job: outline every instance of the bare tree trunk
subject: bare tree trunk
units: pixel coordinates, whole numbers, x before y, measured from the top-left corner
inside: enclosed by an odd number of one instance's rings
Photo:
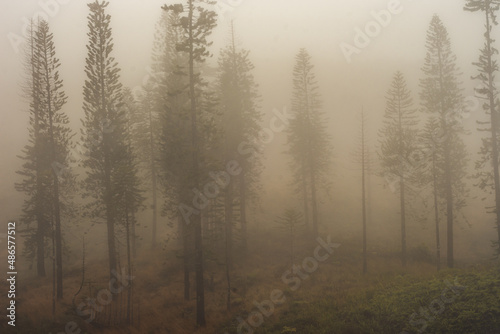
[[[156,247],[157,222],[157,185],[156,170],[155,153],[154,149],[155,149],[153,133],[153,127],[152,112],[150,107],[149,109],[149,126],[150,138],[151,161],[151,170],[152,176],[151,174],[152,188],[152,202],[153,200],[152,207],[153,212],[152,225],[152,248],[155,249]]]
[[[362,167],[362,214],[363,236],[363,274],[367,273],[367,226],[366,222],[367,218],[366,211],[366,199],[365,176],[365,133],[364,114],[362,113],[361,141]]]
[[[248,237],[247,232],[247,221],[246,204],[247,200],[246,189],[245,171],[244,169],[240,175],[240,219],[242,238],[242,250],[243,254],[247,254],[248,247],[247,238]]]
[[[52,314],[55,321],[56,305],[56,270],[55,249],[55,232],[53,227],[53,225],[51,229],[52,231],[51,235],[52,237],[52,265],[53,269],[52,276]]]
[[[135,219],[133,219],[130,226],[131,230],[131,246],[132,256],[135,258],[137,254],[136,243],[137,236],[136,235],[136,223]]]
[[[130,225],[128,209],[128,205],[126,205],[126,237],[127,257],[127,261],[128,269],[127,267],[128,272],[127,273],[129,277],[132,277],[131,252],[130,233],[130,229],[129,227]],[[131,323],[130,313],[131,315],[131,309],[132,287],[132,283],[130,280],[129,282],[127,298],[126,319],[127,324]]]
[[[55,221],[55,225],[56,259],[57,283],[57,299],[63,299],[63,281],[62,258],[62,240],[61,223],[60,216],[59,193],[59,186],[56,174],[54,170],[54,199]]]
[[[303,166],[303,170],[304,170],[302,177],[302,188],[303,196],[304,216],[304,223],[306,227],[308,236],[312,236],[312,233],[311,228],[309,225],[309,206],[307,192],[307,176],[305,172],[305,166]]]
[[[114,212],[112,196],[111,181],[109,161],[109,149],[105,142],[104,147],[105,153],[105,198],[106,212],[107,234],[108,255],[109,259],[109,269],[110,279],[113,279],[113,273],[117,268],[116,249],[115,245]]]
[[[233,193],[232,184],[230,183],[227,187],[225,197],[225,214],[226,248],[226,264],[230,267],[232,267],[232,238],[233,216]]]
[[[451,179],[450,170],[451,166],[449,161],[450,159],[449,154],[445,151],[445,168],[447,172],[445,176],[446,188],[446,196],[447,218],[447,265],[450,269],[454,267],[454,260],[453,229],[453,199]]]
[[[435,157],[435,152],[433,152],[432,168],[433,170],[433,184],[434,208],[435,219],[436,237],[436,256],[437,268],[438,272],[441,268],[440,251],[441,246],[440,245],[439,219],[438,202],[437,183],[437,179],[435,163],[436,158]]]
[[[184,277],[184,299],[189,301],[190,297],[190,254],[188,245],[189,241],[189,226],[183,220],[181,215],[179,215],[178,219],[181,231],[182,231],[183,249],[183,255]]]
[[[407,256],[406,233],[406,225],[405,202],[405,181],[403,176],[401,174],[400,179],[400,200],[401,222],[401,231],[402,253],[402,266],[406,268],[407,262]]]
[[[226,191],[225,202],[225,231],[226,229],[225,238],[225,249],[226,267],[227,293],[227,310],[229,311],[231,308],[231,288],[230,269],[232,266],[232,234],[233,212],[233,205],[232,188],[232,184],[230,183]]]
[[[290,265],[292,269],[292,273],[293,275],[294,261],[294,242],[293,244],[294,238],[294,233],[293,224],[290,224],[290,261],[291,261]]]
[[[46,224],[45,220],[42,216],[42,214],[37,213],[37,232],[36,236],[37,248],[36,254],[37,258],[37,275],[40,277],[46,277],[45,266],[45,238]]]
[[[406,267],[407,263],[407,255],[406,232],[405,191],[404,164],[404,155],[403,130],[402,119],[401,100],[398,100],[398,121],[399,143],[399,160],[400,192],[400,206],[401,228],[401,235],[402,251],[401,258],[403,267]]]
[[[313,236],[315,240],[318,236],[319,231],[318,212],[317,208],[316,189],[315,170],[312,162],[310,168],[311,190],[311,198],[312,216]]]

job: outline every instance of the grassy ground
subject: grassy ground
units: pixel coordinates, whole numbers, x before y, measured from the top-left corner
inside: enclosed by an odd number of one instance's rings
[[[289,271],[291,266],[288,254],[288,244],[285,239],[268,234],[265,238],[255,238],[250,256],[244,261],[237,253],[232,274],[232,306],[229,312],[226,307],[227,288],[223,265],[206,257],[206,309],[207,327],[195,328],[195,306],[194,273],[192,279],[191,300],[185,301],[183,297],[183,277],[180,259],[171,251],[144,251],[136,257],[133,283],[134,289],[134,326],[100,326],[97,321],[85,322],[89,315],[78,316],[72,305],[72,299],[79,287],[81,278],[80,270],[76,268],[66,273],[64,300],[56,303],[56,318],[52,316],[52,286],[51,277],[40,279],[18,275],[17,316],[16,332],[2,322],[1,333],[65,333],[79,333],[143,333],[147,334],[164,333],[300,333],[416,333],[420,330],[430,333],[500,333],[500,279],[493,263],[472,267],[459,263],[459,269],[436,271],[430,252],[419,247],[410,251],[411,259],[407,268],[402,268],[396,251],[380,247],[370,249],[369,274],[361,274],[361,253],[356,240],[334,240],[342,244],[326,260],[308,268],[310,273],[304,270],[292,276]],[[75,300],[77,305],[108,285],[106,258],[88,264],[86,278],[94,281],[91,292],[87,284]],[[313,257],[317,244],[298,243],[294,262],[301,265],[307,257]],[[127,290],[117,295],[122,304],[126,304]],[[7,287],[2,281],[0,294],[5,295]],[[296,280],[285,282],[283,276]],[[315,264],[308,259],[305,264]]]

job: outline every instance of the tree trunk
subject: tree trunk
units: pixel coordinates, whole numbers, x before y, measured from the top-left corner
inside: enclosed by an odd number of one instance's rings
[[[113,277],[113,272],[116,272],[117,268],[117,263],[115,241],[115,220],[114,209],[113,192],[111,178],[112,166],[110,161],[111,151],[109,140],[110,134],[103,131],[102,136],[104,156],[104,198],[106,210],[107,236],[110,281]],[[106,53],[104,42],[104,40],[100,40],[99,51],[101,59],[99,77],[100,81],[101,107],[100,105],[103,118],[107,120],[108,114],[108,102],[105,88],[106,86],[105,81],[106,73],[104,72],[105,66],[104,61]],[[113,300],[115,295],[113,294]]]
[[[39,119],[39,100],[37,90],[38,81],[39,79],[36,73],[35,52],[35,38],[33,35],[33,21],[30,22],[30,44],[31,58],[32,80],[33,109],[34,117],[34,139],[36,166],[36,206],[37,231],[36,238],[37,248],[36,252],[37,260],[37,275],[40,277],[46,277],[45,264],[45,235],[47,227],[47,221],[43,215],[42,192],[43,187],[41,179],[42,170],[41,161],[42,155],[38,146],[40,139],[39,128],[40,130]]]
[[[454,256],[453,251],[454,253],[453,236],[453,201],[452,186],[451,181],[449,155],[445,151],[445,167],[447,171],[445,179],[446,185],[446,195],[447,217],[447,265],[450,269],[454,267]]]
[[[406,267],[407,262],[406,231],[406,226],[405,203],[405,183],[404,178],[401,174],[400,179],[400,200],[401,222],[401,231],[402,253],[402,267]]]
[[[149,108],[149,125],[150,139],[151,161],[151,170],[152,176],[151,174],[152,188],[152,202],[153,200],[152,207],[153,214],[152,223],[152,248],[155,249],[156,247],[157,222],[157,186],[156,169],[154,145],[153,128],[153,124],[151,108]]]
[[[105,172],[105,200],[106,212],[107,234],[108,253],[109,261],[109,269],[110,279],[113,279],[113,272],[116,272],[117,267],[116,250],[115,246],[114,211],[114,204],[112,199],[111,178],[110,174],[111,170],[109,159],[109,148],[107,144],[106,139],[107,135],[104,133],[104,138]]]
[[[240,175],[240,219],[242,238],[242,251],[245,256],[247,253],[248,248],[247,237],[247,222],[246,203],[247,201],[246,196],[246,189],[245,170],[243,170]]]
[[[313,236],[315,240],[318,236],[319,230],[318,214],[317,209],[316,188],[315,173],[313,164],[311,163],[310,169],[311,189],[311,196],[312,218]]]
[[[55,321],[56,305],[56,273],[55,244],[55,232],[53,226],[53,222],[52,225],[52,229],[51,227],[52,233],[51,232],[52,242],[52,292],[52,314]]]
[[[226,268],[227,294],[227,310],[229,311],[231,308],[231,290],[230,269],[232,266],[232,235],[233,213],[233,204],[232,187],[232,183],[230,183],[226,191],[225,202],[225,227],[226,231],[225,236],[225,248]]]
[[[489,104],[490,110],[492,150],[492,164],[494,177],[495,193],[495,203],[496,223],[498,238],[497,253],[500,254],[500,184],[499,161],[497,130],[497,116],[498,111],[495,107],[493,73],[488,71]],[[488,5],[485,10],[486,16],[486,34],[485,34],[487,46],[488,62],[489,69],[493,68],[492,54],[494,54],[491,49],[490,24],[489,11],[491,10]]]
[[[225,199],[225,214],[226,248],[226,265],[232,268],[232,237],[233,215],[233,200],[232,183],[229,183],[226,190]]]
[[[45,238],[46,223],[43,218],[41,214],[37,214],[37,232],[36,236],[37,248],[36,254],[37,258],[37,273],[38,277],[46,277],[45,266],[45,246],[44,242]]]
[[[449,125],[446,120],[448,111],[445,107],[441,98],[440,105],[441,103],[441,125],[445,135],[444,150],[444,168],[446,208],[447,222],[447,266],[452,269],[454,265],[453,252],[453,199],[451,171],[450,154],[450,139],[448,127]],[[442,72],[443,70],[441,50],[438,46],[439,72],[439,83],[440,93],[442,94],[444,90],[443,76]]]
[[[402,111],[401,108],[401,98],[398,101],[398,122],[399,144],[399,154],[400,164],[399,168],[400,178],[400,204],[401,226],[401,235],[402,251],[401,258],[403,267],[406,267],[407,263],[406,230],[406,224],[405,201],[405,180],[404,176],[405,170],[404,171],[405,166],[403,161],[405,153],[405,149],[403,139]]]
[[[189,0],[189,10],[188,19],[189,25],[188,29],[189,55],[189,77],[191,113],[191,124],[193,152],[193,187],[199,189],[199,148],[197,126],[197,114],[195,85],[194,62],[194,56],[193,15],[194,7],[193,0]],[[198,326],[206,326],[205,315],[204,290],[203,246],[202,239],[201,212],[194,215],[193,220],[195,239],[195,264],[196,286],[196,321]]]
[[[183,254],[184,276],[184,298],[186,301],[190,299],[190,265],[189,267],[190,261],[190,254],[188,245],[189,243],[189,225],[184,222],[182,217],[183,216],[179,215],[178,219],[180,227],[182,232],[183,248]]]
[[[136,223],[135,219],[133,219],[130,226],[131,230],[131,246],[132,256],[135,258],[137,254],[136,243],[137,236],[136,235]]]
[[[128,276],[132,278],[131,261],[131,254],[130,231],[130,225],[128,209],[128,205],[126,205],[126,238],[127,256]],[[130,313],[131,315],[131,309],[132,287],[132,283],[130,280],[129,282],[127,298],[126,319],[127,324],[131,323]]]
[[[364,115],[362,113],[362,137],[361,141],[362,149],[361,155],[362,153],[362,207],[363,243],[363,274],[367,274],[367,227],[366,221],[367,217],[366,212],[366,199],[365,176],[365,144],[364,121]]]
[[[59,193],[59,187],[57,179],[57,175],[54,175],[54,191],[55,229],[56,254],[57,288],[57,299],[59,300],[63,298],[63,281],[62,258],[62,240],[61,223],[60,216]]]
[[[311,237],[312,235],[311,227],[309,225],[309,206],[307,192],[307,176],[305,172],[305,166],[303,166],[304,173],[303,171],[302,176],[302,188],[303,196],[304,216],[304,223],[307,231],[308,237]]]
[[[441,268],[440,251],[440,242],[439,221],[438,200],[437,177],[436,173],[437,173],[435,166],[435,152],[433,152],[433,158],[432,165],[433,173],[433,185],[434,193],[433,191],[434,201],[434,211],[435,217],[436,239],[436,256],[437,268],[438,272]]]
[[[56,265],[57,287],[57,299],[59,300],[63,298],[63,282],[62,259],[62,241],[61,222],[60,213],[59,190],[59,184],[58,175],[55,169],[56,168],[52,168],[53,180],[53,192],[54,190],[52,201],[54,211],[55,225],[55,237]],[[55,157],[55,143],[54,138],[52,116],[51,108],[49,105],[49,123],[51,146],[51,157],[52,162],[56,162]],[[50,95],[47,102],[50,104]],[[47,93],[50,94],[49,89],[47,89]]]
[[[62,235],[61,228],[60,207],[59,184],[58,174],[55,168],[52,168],[53,182],[53,191],[52,202],[54,213],[53,211],[55,222],[55,246],[57,286],[57,299],[59,300],[63,298],[63,285],[62,262]],[[43,45],[42,59],[45,69],[45,81],[46,85],[45,89],[46,93],[46,106],[49,118],[50,161],[51,165],[56,162],[56,151],[53,124],[54,111],[52,107],[52,94],[50,85],[51,81],[49,70],[49,59],[51,55],[46,53],[49,51],[46,39],[40,41]]]
[[[291,261],[290,265],[292,269],[292,274],[293,276],[294,260],[294,242],[293,244],[294,239],[294,235],[293,224],[296,222],[291,222],[290,227],[290,261]]]

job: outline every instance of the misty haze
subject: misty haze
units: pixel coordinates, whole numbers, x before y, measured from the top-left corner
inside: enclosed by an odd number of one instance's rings
[[[500,77],[498,45],[500,2],[492,0],[93,0],[2,0],[0,151],[0,269],[1,333],[118,334],[352,333],[500,333]]]

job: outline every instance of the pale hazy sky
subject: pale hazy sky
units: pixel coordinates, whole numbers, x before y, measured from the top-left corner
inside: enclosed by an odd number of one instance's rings
[[[464,0],[400,0],[399,11],[359,54],[353,56],[349,65],[340,49],[340,43],[354,44],[355,28],[363,29],[375,20],[371,13],[386,9],[393,0],[224,0],[223,4],[237,4],[222,17],[214,36],[214,53],[227,42],[229,22],[233,18],[240,45],[251,50],[251,58],[255,65],[255,77],[260,87],[263,109],[268,115],[272,108],[281,108],[289,103],[293,59],[299,48],[306,47],[313,58],[326,112],[331,122],[336,155],[341,156],[353,148],[343,138],[356,130],[356,114],[363,105],[374,114],[373,118],[377,121],[384,110],[384,95],[393,73],[399,69],[406,73],[409,84],[414,90],[415,100],[418,95],[419,70],[423,62],[426,30],[433,14],[439,14],[450,34],[453,46],[464,74],[462,80],[467,81],[465,94],[470,96],[472,84],[469,79],[476,71],[470,64],[478,58],[478,48],[482,45],[482,15],[462,11]],[[84,66],[88,9],[84,0],[0,0],[0,33],[1,37],[0,88],[1,109],[0,114],[0,167],[0,221],[5,222],[8,218],[18,217],[22,198],[14,189],[15,170],[20,168],[21,162],[16,156],[27,141],[28,106],[21,100],[20,89],[22,78],[21,54],[16,52],[8,37],[21,36],[25,22],[36,13],[44,10],[42,4],[58,3],[58,8],[50,7],[49,23],[54,34],[57,54],[61,61],[61,74],[69,100],[65,108],[70,115],[73,128],[80,127]],[[107,12],[111,14],[115,48],[114,56],[122,69],[122,82],[129,87],[140,85],[147,72],[155,24],[161,12],[161,5],[177,1],[150,0],[111,0]],[[276,153],[283,149],[277,147],[282,141],[278,140],[273,144]]]

